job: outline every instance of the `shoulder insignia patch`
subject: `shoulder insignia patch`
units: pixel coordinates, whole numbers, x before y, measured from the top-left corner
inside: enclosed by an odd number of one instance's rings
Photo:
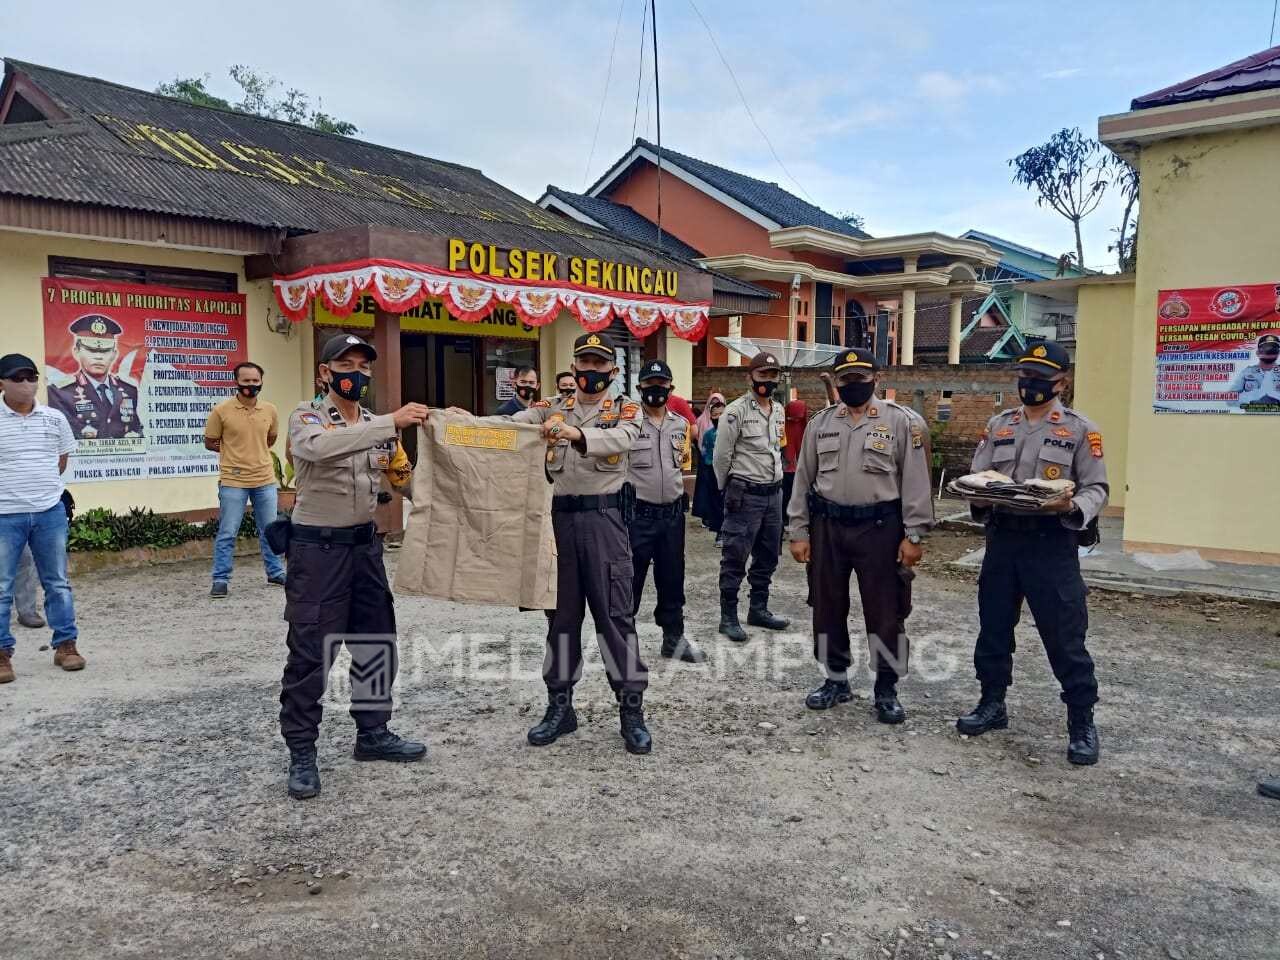
[[[921,427],[913,421],[910,430],[912,449],[918,449],[923,447],[923,431]]]
[[[321,425],[323,420],[315,413],[304,412],[299,415],[299,421],[302,423],[314,425]]]
[[[607,410],[611,409],[613,405],[613,401],[612,398],[606,398],[601,402],[602,409]]]
[[[639,410],[639,405],[632,403],[623,403],[621,413],[621,418],[625,420],[634,420]],[[608,403],[607,399],[605,402]]]
[[[875,406],[871,406],[867,411],[867,417],[875,417],[879,416],[879,409]]]
[[[531,406],[535,408],[547,408],[551,406],[550,400],[542,399],[534,402]]]
[[[1055,410],[1051,412],[1049,418],[1050,422],[1057,423],[1061,421],[1062,417],[1062,412],[1059,410]]]
[[[575,397],[566,398],[562,405],[564,409],[572,409],[574,405],[575,401]]]
[[[1103,458],[1102,435],[1098,432],[1088,432],[1087,437],[1092,456],[1096,458]]]

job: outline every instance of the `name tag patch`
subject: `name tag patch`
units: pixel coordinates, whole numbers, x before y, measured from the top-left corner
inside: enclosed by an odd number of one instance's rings
[[[506,450],[516,450],[517,430],[508,428],[499,428],[454,424],[447,424],[444,441],[447,445],[458,445],[467,447]]]

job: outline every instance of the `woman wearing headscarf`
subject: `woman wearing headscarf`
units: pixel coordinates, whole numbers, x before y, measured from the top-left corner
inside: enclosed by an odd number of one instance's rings
[[[712,463],[718,420],[725,407],[725,399],[722,393],[712,391],[697,421],[699,454],[692,511],[693,516],[700,518],[705,526],[716,533],[718,540],[723,518],[723,494],[718,487]]]
[[[808,418],[808,410],[806,404],[801,399],[794,399],[787,402],[784,409],[786,445],[782,448],[783,466],[783,504],[784,514],[787,509],[792,495],[797,462]]]

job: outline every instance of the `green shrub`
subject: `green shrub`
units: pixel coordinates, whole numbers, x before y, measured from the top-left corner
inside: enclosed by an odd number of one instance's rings
[[[103,508],[94,508],[77,515],[70,524],[68,536],[68,550],[74,552],[101,551],[120,551],[137,547],[165,548],[196,540],[215,538],[219,522],[215,519],[198,524],[193,524],[175,517],[159,515],[149,509],[133,508],[126,514],[120,515]],[[246,510],[238,535],[242,537],[256,536],[256,524],[251,508]]]

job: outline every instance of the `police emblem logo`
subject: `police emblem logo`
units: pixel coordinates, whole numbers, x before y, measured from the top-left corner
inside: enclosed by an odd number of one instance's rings
[[[305,424],[318,425],[322,424],[321,418],[315,414],[311,413],[301,413],[299,417],[300,422]]]
[[[105,335],[108,329],[105,323],[100,318],[92,322],[90,326],[91,332],[97,335]]]
[[[877,440],[872,443],[872,448],[879,451],[883,451],[887,449],[887,444],[882,440]]]
[[[650,370],[654,372],[660,372],[661,368],[659,363],[656,362],[651,365]]]
[[[771,355],[765,358],[767,363],[777,363],[776,359]]]
[[[1033,348],[1032,355],[1039,358],[1043,358],[1047,356],[1047,350],[1043,345]]]
[[[362,344],[362,341],[358,338],[353,335],[347,337],[345,342],[350,345]]]
[[[854,362],[856,359],[856,353],[851,352],[846,355],[846,361],[850,362]]]
[[[620,460],[620,454],[614,454],[607,457],[606,460],[609,464],[617,464]]]
[[[1044,472],[1044,479],[1051,480],[1057,480],[1061,475],[1061,467],[1055,464],[1045,466]]]
[[[593,334],[586,340],[586,344],[590,346],[598,346],[602,344],[598,336]]]

